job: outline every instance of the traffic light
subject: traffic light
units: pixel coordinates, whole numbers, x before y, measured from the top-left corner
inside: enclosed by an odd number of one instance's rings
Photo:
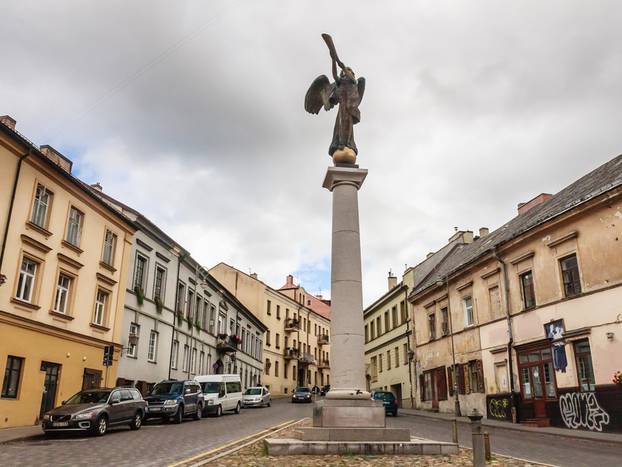
[[[106,366],[111,366],[112,364],[113,359],[114,347],[113,345],[107,345],[109,346],[105,346],[104,350],[103,365]]]

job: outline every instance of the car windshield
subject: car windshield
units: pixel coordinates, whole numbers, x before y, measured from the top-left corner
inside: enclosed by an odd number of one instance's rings
[[[111,391],[105,391],[100,390],[96,391],[83,391],[76,394],[66,401],[66,404],[74,404],[103,403],[107,401]]]
[[[178,395],[182,393],[183,387],[183,382],[163,382],[155,385],[155,386],[151,392],[151,395]]]
[[[310,389],[307,387],[300,387],[295,390],[295,392],[303,393],[308,392],[310,392]]]
[[[206,394],[215,393],[219,393],[223,383],[219,382],[202,382],[200,384],[204,393]]]
[[[384,392],[378,392],[374,393],[373,398],[376,400],[390,401],[394,400],[394,396],[392,393]]]
[[[250,388],[246,390],[244,394],[247,395],[261,395],[261,388]]]

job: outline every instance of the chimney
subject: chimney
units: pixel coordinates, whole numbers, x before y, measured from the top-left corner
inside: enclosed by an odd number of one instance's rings
[[[430,252],[426,255],[426,259],[429,258],[435,254],[435,252]]]
[[[528,201],[523,203],[519,203],[517,207],[518,215],[522,215],[530,210],[535,207],[542,204],[552,198],[552,194],[546,193],[541,193]]]
[[[258,278],[258,277],[257,273],[252,273],[251,272],[250,277],[252,277],[252,278],[257,280]]]
[[[40,147],[40,151],[43,153],[45,157],[54,163],[67,173],[71,175],[72,165],[72,161],[63,155],[52,147],[48,145],[44,145]]]
[[[0,116],[0,123],[1,123],[10,128],[15,131],[16,124],[16,120],[14,119],[8,115],[2,115],[4,116]]]
[[[316,294],[315,296],[317,299],[322,301],[323,299],[323,295],[321,294]]]
[[[89,185],[92,187],[92,188],[100,192],[103,192],[103,188],[99,181],[97,183]]]
[[[293,276],[294,275],[288,274],[286,278],[286,287],[294,287]]]
[[[489,233],[489,228],[485,227],[480,227],[479,232],[480,239],[482,237],[483,237],[487,236]]]
[[[474,239],[473,236],[473,232],[469,230],[466,231],[456,230],[454,234],[448,239],[448,244],[458,240],[458,243],[467,244],[472,243]],[[458,229],[455,226],[454,229]]]
[[[393,275],[394,274],[390,271],[389,270],[388,281],[388,290],[390,291],[396,287],[397,285],[397,277]]]

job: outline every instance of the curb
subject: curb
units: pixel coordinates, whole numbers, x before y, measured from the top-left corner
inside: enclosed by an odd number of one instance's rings
[[[559,437],[565,437],[597,442],[601,443],[620,444],[622,445],[622,439],[600,439],[596,437],[586,436],[582,431],[576,430],[568,430],[568,433],[554,433],[543,431],[536,431],[536,429],[528,429],[525,427],[518,427],[517,424],[508,424],[508,426],[502,426],[488,423],[482,419],[482,426],[505,430],[522,432]],[[452,418],[439,417],[425,413],[417,413],[415,414],[406,412],[402,410],[399,414],[412,417],[419,417],[447,422],[453,422]],[[461,424],[469,425],[470,421],[459,418],[456,420]]]

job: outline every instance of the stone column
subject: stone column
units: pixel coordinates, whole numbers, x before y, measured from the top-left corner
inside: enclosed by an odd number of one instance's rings
[[[356,165],[343,165],[329,167],[323,184],[333,195],[331,279],[331,389],[327,395],[327,399],[370,399],[370,394],[366,390],[364,354],[364,331],[361,276],[361,258],[358,204],[358,192],[367,174],[367,169],[359,169]]]

